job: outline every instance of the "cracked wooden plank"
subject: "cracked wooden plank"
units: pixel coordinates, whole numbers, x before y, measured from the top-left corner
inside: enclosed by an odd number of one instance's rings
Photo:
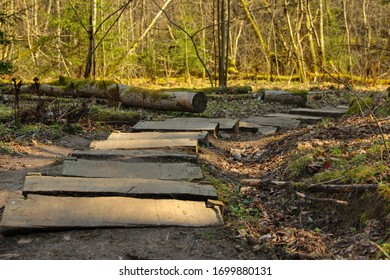
[[[222,214],[219,207],[206,207],[206,202],[194,201],[188,201],[168,199],[144,199],[124,197],[57,197],[37,195],[30,195],[26,198],[21,195],[12,195],[9,198],[4,211],[0,225],[0,229],[1,233],[18,230],[45,229],[93,228],[100,227],[133,227],[156,226],[184,226],[188,227],[223,226]]]
[[[193,154],[186,152],[175,151],[154,149],[144,149],[142,150],[74,150],[71,155],[74,157],[82,158],[99,159],[106,158],[104,159],[121,160],[130,162],[151,161],[171,161],[180,160],[184,161],[197,162],[198,157],[195,153]]]
[[[128,140],[151,139],[195,139],[199,141],[199,143],[209,146],[208,132],[140,132],[134,133],[112,132],[106,140]]]
[[[174,181],[151,179],[112,178],[94,178],[72,177],[64,177],[42,176],[36,175],[31,175],[26,177],[23,192],[24,195],[37,194],[69,196],[116,196],[127,197],[150,198],[168,198],[192,200],[198,200],[217,199],[217,193],[213,186],[194,183],[183,181]]]

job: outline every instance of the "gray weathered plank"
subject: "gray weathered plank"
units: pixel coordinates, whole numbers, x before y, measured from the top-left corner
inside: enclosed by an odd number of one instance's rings
[[[219,123],[215,123],[207,121],[201,122],[192,122],[187,119],[183,118],[178,120],[154,121],[141,121],[132,127],[133,131],[206,131],[211,132],[215,135],[218,135],[219,129]]]
[[[106,140],[127,140],[150,139],[197,139],[201,143],[207,146],[209,145],[208,132],[144,132],[132,133],[112,132]]]
[[[299,127],[300,123],[300,121],[298,120],[286,118],[268,117],[248,117],[250,118],[245,118],[241,121],[246,122],[264,126],[269,126],[278,127],[281,129],[293,129]]]
[[[135,139],[133,140],[112,140],[92,141],[89,147],[98,150],[116,150],[123,149],[121,150],[142,149],[162,148],[169,147],[188,147],[193,148],[196,152],[198,149],[198,139]]]
[[[278,113],[272,113],[264,115],[264,117],[273,117],[291,119],[295,119],[301,121],[301,123],[306,124],[313,124],[317,122],[321,121],[322,117],[311,116],[303,115],[290,114]]]
[[[130,162],[89,160],[79,159],[66,159],[63,164],[62,174],[65,176],[88,177],[93,178],[140,178],[151,179],[172,180],[176,180],[199,179],[203,177],[201,170],[199,166],[191,163],[167,163],[145,162]]]
[[[288,113],[295,114],[308,115],[313,116],[332,117],[336,118],[341,116],[349,110],[346,108],[321,108],[317,109],[305,108],[296,108],[298,109],[293,109]]]
[[[15,195],[10,197],[5,208],[0,225],[0,231],[4,233],[11,230],[36,229],[53,229],[76,228],[107,227],[164,226],[186,226],[190,227],[207,226],[219,226],[223,225],[222,216],[219,207],[207,208],[205,202],[161,199],[159,200],[122,197],[58,197],[35,195],[30,195],[26,198],[20,195]]]
[[[205,122],[218,123],[219,123],[219,131],[227,131],[232,132],[239,133],[239,119],[219,118],[198,118],[195,117],[191,118],[179,118],[167,119],[166,122],[171,122],[175,123],[180,122],[185,119],[187,121],[193,123],[197,123],[201,124]]]
[[[143,150],[74,150],[71,156],[81,158],[99,159],[103,159],[121,160],[130,162],[151,161],[161,160],[166,161],[180,160],[193,162],[197,162],[198,157],[195,153],[193,154],[186,152],[172,151],[168,150],[147,149]]]
[[[23,192],[24,195],[35,194],[79,196],[118,196],[158,198],[170,198],[194,200],[199,200],[216,199],[217,195],[216,190],[210,185],[206,185],[182,181],[174,181],[150,179],[111,178],[94,178],[72,177],[33,176],[26,176]]]
[[[269,126],[265,126],[248,122],[240,120],[239,124],[240,128],[240,130],[246,131],[250,131],[264,135],[271,135],[277,132],[278,131],[278,127]]]

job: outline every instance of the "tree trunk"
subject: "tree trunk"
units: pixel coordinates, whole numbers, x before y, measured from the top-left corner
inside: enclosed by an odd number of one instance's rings
[[[121,104],[127,106],[173,111],[182,111],[200,113],[206,109],[207,105],[207,98],[204,92],[190,92],[182,91],[154,90],[144,89],[116,83],[111,81],[79,80],[74,80],[61,78],[60,81],[61,87],[41,84],[38,90],[43,94],[50,96],[67,96],[91,98],[101,98],[116,102]],[[36,93],[34,85],[30,86],[25,85],[21,89],[21,93]]]

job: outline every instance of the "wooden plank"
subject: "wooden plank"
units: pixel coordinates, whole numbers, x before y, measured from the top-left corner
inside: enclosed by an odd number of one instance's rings
[[[191,154],[184,152],[164,150],[152,149],[145,149],[143,150],[75,150],[72,152],[72,156],[80,158],[95,158],[122,159],[126,161],[132,162],[154,160],[152,161],[161,160],[183,160],[187,161],[196,162],[198,158],[196,154]]]
[[[219,129],[219,123],[215,123],[207,121],[201,122],[192,122],[187,119],[183,118],[178,120],[154,121],[141,121],[132,127],[132,131],[207,131],[213,133],[214,135],[218,135]]]
[[[219,123],[219,131],[227,131],[232,132],[239,133],[239,119],[219,118],[174,118],[172,119],[168,119],[167,122],[180,122],[183,120],[185,120],[192,123],[197,123],[201,124],[205,122]]]
[[[322,117],[311,116],[303,115],[290,114],[278,113],[270,113],[272,114],[267,114],[263,116],[266,117],[273,117],[291,119],[295,119],[301,121],[301,123],[306,124],[314,124],[322,120]]]
[[[193,148],[197,153],[198,147],[198,140],[194,139],[136,139],[132,140],[114,140],[92,141],[89,147],[98,150],[115,150],[123,149],[121,150],[140,149],[150,149],[154,148],[175,147],[188,147]]]
[[[0,225],[0,230],[2,233],[13,230],[34,229],[54,229],[108,227],[165,226],[183,226],[192,227],[219,226],[223,225],[222,216],[219,207],[207,208],[205,202],[161,199],[161,200],[120,197],[95,197],[91,198],[67,197],[58,197],[35,195],[30,195],[26,198],[20,195],[15,195],[10,197],[5,208]]]
[[[173,180],[178,180],[201,179],[203,176],[199,166],[191,163],[167,163],[145,162],[130,162],[89,160],[79,159],[66,159],[63,164],[62,175],[69,176],[99,178],[141,178],[150,179]]]
[[[288,113],[295,114],[308,115],[313,116],[332,117],[336,118],[341,116],[349,110],[346,108],[321,108],[317,109],[305,108],[296,108],[298,109],[293,109]]]
[[[264,126],[269,126],[278,127],[283,130],[288,129],[294,129],[299,127],[301,121],[287,118],[265,117],[251,117],[249,118],[245,118],[241,121],[246,122]]]
[[[193,200],[198,200],[217,199],[217,194],[215,189],[210,185],[205,185],[182,181],[174,181],[150,179],[109,178],[94,178],[72,177],[33,176],[26,176],[23,192],[24,195],[35,194],[57,195],[78,196],[113,196],[146,198],[169,198]]]
[[[239,124],[240,128],[240,130],[246,131],[250,131],[255,133],[259,133],[262,135],[270,135],[274,134],[278,131],[278,127],[266,126],[261,125],[248,122],[240,120]]]
[[[209,138],[207,132],[144,132],[132,133],[112,132],[106,140],[121,140],[156,139],[195,139],[204,145],[209,146]]]

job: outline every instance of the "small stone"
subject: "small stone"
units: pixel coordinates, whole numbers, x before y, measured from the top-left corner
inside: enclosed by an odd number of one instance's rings
[[[22,238],[20,239],[19,239],[17,243],[20,245],[27,244],[31,243],[32,241],[32,239],[26,238]]]

